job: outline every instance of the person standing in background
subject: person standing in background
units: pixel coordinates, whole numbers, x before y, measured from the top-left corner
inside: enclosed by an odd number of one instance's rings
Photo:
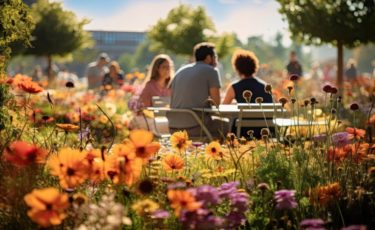
[[[104,77],[105,74],[109,72],[107,65],[108,64],[110,60],[109,56],[105,53],[101,53],[98,58],[96,62],[93,62],[88,65],[86,72],[86,76],[88,85],[88,89],[94,89],[99,88],[102,84]]]
[[[303,72],[302,67],[297,58],[297,55],[295,51],[291,51],[293,52],[290,52],[289,61],[288,65],[286,67],[288,73],[288,77],[289,77],[294,74],[299,75],[297,76],[302,76]]]

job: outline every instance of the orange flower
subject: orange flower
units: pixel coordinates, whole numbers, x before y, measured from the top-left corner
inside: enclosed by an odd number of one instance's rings
[[[182,209],[183,210],[194,211],[201,207],[201,203],[197,202],[194,197],[191,193],[187,191],[177,190],[169,190],[167,194],[168,198],[171,203],[171,207],[174,209],[175,215],[178,217],[180,214]]]
[[[39,148],[35,145],[22,141],[14,141],[5,149],[4,154],[5,159],[14,164],[17,166],[24,166],[29,165],[33,163],[41,164],[44,163],[47,155],[48,154],[46,150]]]
[[[347,154],[344,150],[344,148],[342,147],[333,147],[331,145],[327,151],[327,160],[329,161],[333,161],[337,163],[339,163],[344,160]]]
[[[314,205],[319,204],[323,206],[324,206],[339,198],[341,194],[340,188],[340,184],[337,182],[324,186],[320,186],[311,190],[310,193],[310,200]]]
[[[59,177],[60,183],[61,186],[66,189],[69,188],[73,188],[79,185],[84,182],[88,175],[89,169],[88,161],[84,159],[86,159],[86,152],[81,152],[77,150],[69,148],[62,148],[57,155],[53,155],[48,161],[48,166],[51,170],[51,174]]]
[[[55,188],[46,188],[44,189],[38,189],[40,190],[35,189],[29,194],[25,195],[24,199],[26,203],[31,209],[27,213],[30,218],[35,222],[41,226],[45,228],[53,225],[57,225],[61,224],[63,220],[66,216],[65,211],[68,206],[69,206],[67,194],[62,194]]]
[[[374,114],[369,118],[368,123],[369,124],[375,124],[375,114]]]
[[[142,159],[144,163],[147,163],[150,157],[156,153],[160,148],[160,144],[156,142],[152,142],[153,140],[153,133],[145,130],[134,130],[130,132],[129,140],[125,141],[125,146],[122,147],[127,149],[125,151],[129,152],[133,152],[137,155],[135,156]]]
[[[211,157],[214,158],[222,158],[223,156],[223,155],[220,143],[216,141],[211,141],[206,147],[205,153]]]
[[[192,143],[189,139],[188,134],[185,130],[183,131],[178,131],[172,134],[172,135],[170,138],[170,142],[173,148],[181,152],[181,151],[185,151],[191,144]]]
[[[347,127],[346,129],[346,133],[347,131],[350,135],[351,133],[351,136],[357,139],[360,139],[365,137],[365,135],[366,131],[362,129],[353,128],[351,127]]]
[[[142,159],[137,157],[136,156],[134,151],[128,151],[129,149],[127,145],[122,144],[118,144],[114,146],[113,153],[106,159],[105,164],[105,172],[108,177],[115,183],[123,183],[129,186],[133,185],[135,183],[139,180],[142,170]]]
[[[18,87],[24,91],[31,94],[35,94],[39,93],[43,91],[43,88],[38,85],[37,83],[30,81],[26,81],[18,83]]]
[[[63,130],[68,132],[71,131],[75,131],[79,129],[79,126],[78,126],[71,124],[56,124],[57,127]]]
[[[180,170],[183,169],[184,165],[184,161],[183,160],[179,155],[174,154],[170,154],[165,157],[164,156],[163,163],[164,167],[166,171]]]
[[[369,147],[369,144],[367,143],[356,143],[352,144],[349,144],[344,147],[344,151],[346,151],[348,157],[350,156],[354,162],[359,163],[365,158],[366,158]]]

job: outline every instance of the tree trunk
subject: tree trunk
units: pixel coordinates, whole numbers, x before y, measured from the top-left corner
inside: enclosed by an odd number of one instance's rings
[[[54,78],[52,68],[52,57],[53,56],[49,55],[47,57],[48,64],[47,69],[48,79],[48,83],[51,84],[54,82]]]
[[[337,40],[337,81],[336,83],[339,91],[339,95],[342,96],[343,96],[344,91],[343,70],[343,45],[342,41]]]

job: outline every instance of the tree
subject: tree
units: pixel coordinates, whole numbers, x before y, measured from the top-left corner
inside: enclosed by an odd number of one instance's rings
[[[318,45],[324,43],[331,43],[337,47],[337,86],[342,90],[343,82],[343,51],[344,47],[352,48],[353,47],[375,41],[375,4],[374,0],[352,0],[348,1],[326,0],[276,0],[281,4],[280,13],[284,15],[288,22],[292,37],[297,40],[305,43]]]
[[[31,37],[31,31],[34,25],[33,21],[29,13],[29,8],[20,0],[0,0],[0,59],[0,79],[3,74],[5,67],[6,63],[9,59],[12,51],[11,47],[11,43],[18,42],[21,44],[29,44],[29,40]]]
[[[170,11],[165,19],[160,19],[151,29],[148,33],[152,45],[151,49],[155,51],[168,52],[184,55],[191,55],[193,47],[198,43],[206,41],[217,43],[218,52],[219,56],[223,56],[230,52],[232,46],[235,44],[236,38],[233,34],[224,34],[220,36],[215,35],[216,30],[214,24],[211,19],[206,13],[205,9],[201,6],[194,8],[188,5],[182,4]]]
[[[37,3],[33,4],[32,9],[33,15],[36,21],[36,26],[32,33],[33,39],[31,42],[32,47],[27,50],[26,53],[38,56],[45,56],[48,60],[48,71],[49,81],[53,82],[55,76],[52,75],[52,55],[61,56],[66,55],[78,49],[86,47],[91,44],[90,34],[83,30],[83,26],[88,23],[88,20],[78,20],[73,12],[64,10],[59,2],[48,2],[48,0],[38,0]]]

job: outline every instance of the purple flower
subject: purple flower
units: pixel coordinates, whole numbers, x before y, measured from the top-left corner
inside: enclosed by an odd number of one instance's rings
[[[131,111],[136,112],[137,112],[141,111],[144,107],[143,103],[140,101],[138,96],[133,96],[135,97],[130,98],[128,102],[128,107]]]
[[[321,230],[325,229],[324,226],[324,221],[321,219],[306,219],[300,222],[300,227],[304,229],[311,230]]]
[[[208,185],[204,185],[197,188],[195,188],[190,190],[195,197],[197,201],[201,201],[202,202],[204,207],[207,207],[211,205],[215,205],[219,203],[220,199],[218,191],[216,188]]]
[[[240,192],[236,192],[229,195],[231,206],[233,211],[239,212],[243,212],[242,213],[248,210],[249,202],[249,195],[246,193]]]
[[[246,220],[246,217],[244,213],[242,212],[231,211],[226,217],[228,226],[225,226],[229,229],[236,229],[240,226],[245,224]]]
[[[183,225],[183,229],[215,229],[222,228],[222,227],[225,222],[226,221],[222,218],[217,216],[214,216],[212,212],[206,209],[204,209],[200,208],[193,212],[186,211],[182,211],[180,219]]]
[[[350,144],[349,133],[345,132],[339,132],[332,135],[332,141],[335,146],[339,147],[343,147],[348,144]]]
[[[364,225],[350,225],[350,226],[342,228],[341,230],[365,230],[368,228]]]
[[[276,208],[279,209],[292,209],[297,207],[298,205],[295,200],[295,190],[287,190],[283,189],[285,190],[280,190],[275,192],[274,198],[276,201]]]
[[[89,127],[87,127],[83,130],[82,130],[78,133],[78,137],[79,141],[81,141],[85,138],[90,134],[90,130]]]
[[[229,198],[229,195],[233,193],[237,192],[237,187],[239,184],[239,182],[235,181],[234,182],[230,182],[222,184],[219,189],[219,194],[220,198]]]
[[[157,210],[151,214],[151,218],[156,219],[165,219],[169,217],[170,215],[168,211],[159,209]]]

